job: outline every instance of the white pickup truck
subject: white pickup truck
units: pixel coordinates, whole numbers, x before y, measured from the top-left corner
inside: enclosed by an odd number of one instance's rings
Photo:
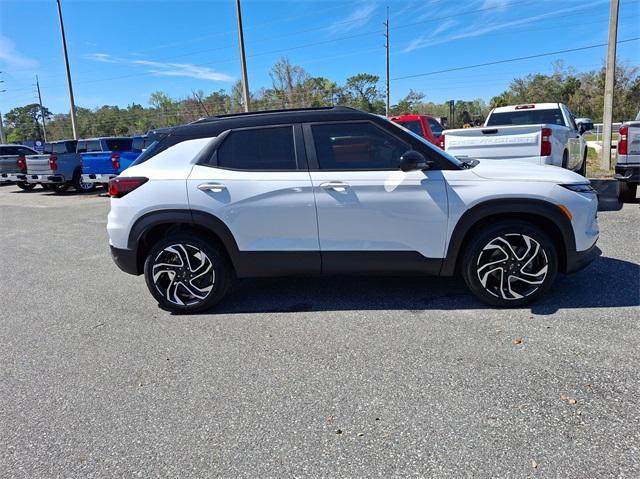
[[[545,164],[558,166],[572,170],[584,176],[586,171],[587,146],[582,133],[593,128],[593,123],[587,118],[576,124],[574,117],[566,105],[559,103],[537,103],[501,107],[493,109],[488,116],[483,127],[445,130],[445,151],[457,157],[465,157],[481,159],[515,160],[538,164]]]

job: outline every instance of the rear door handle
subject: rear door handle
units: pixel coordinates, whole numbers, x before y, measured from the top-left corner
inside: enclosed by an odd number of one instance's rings
[[[226,186],[224,184],[218,183],[205,183],[198,185],[198,189],[202,191],[209,191],[218,193],[226,190]]]
[[[321,183],[320,186],[321,188],[326,189],[333,190],[337,192],[343,192],[350,187],[347,183],[346,183],[338,181],[331,181],[329,182]]]

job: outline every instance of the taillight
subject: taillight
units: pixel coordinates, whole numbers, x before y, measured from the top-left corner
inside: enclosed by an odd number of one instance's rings
[[[57,156],[55,155],[50,155],[49,158],[49,164],[50,168],[52,171],[56,171],[58,169],[57,162]]]
[[[136,189],[148,181],[148,178],[144,177],[117,177],[109,181],[109,185],[108,192],[110,197],[115,198],[120,198],[124,196],[132,191]]]
[[[440,137],[438,145],[442,150],[445,150],[445,136],[443,133]]]
[[[622,126],[619,130],[620,137],[617,146],[617,150],[618,154],[624,155],[628,154],[628,126]]]
[[[26,160],[25,156],[19,156],[17,160],[18,168],[22,171],[26,171],[27,169]]]
[[[541,128],[541,133],[540,156],[551,156],[551,140],[552,130],[549,128]]]
[[[120,167],[120,158],[119,154],[115,153],[111,155],[111,161],[114,169],[118,170]]]

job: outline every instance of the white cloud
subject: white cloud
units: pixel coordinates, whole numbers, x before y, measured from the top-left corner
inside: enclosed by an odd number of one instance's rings
[[[347,32],[358,28],[368,23],[376,9],[376,5],[370,2],[360,3],[356,9],[344,19],[334,23],[328,27],[328,31],[333,34]]]
[[[490,9],[505,10],[509,4],[509,0],[484,0],[482,7],[484,9]]]
[[[402,51],[406,53],[418,49],[446,43],[457,40],[485,35],[485,34],[513,27],[532,23],[549,17],[553,17],[561,13],[565,13],[583,9],[582,5],[574,7],[556,10],[540,15],[500,23],[486,24],[487,22],[470,25],[464,30],[457,34],[444,36],[441,38],[435,38],[437,34],[433,32],[428,35],[421,36],[411,41]],[[596,2],[600,4],[605,2]]]
[[[86,56],[86,58],[96,61],[100,62],[109,63],[116,63],[120,62],[109,54],[103,53],[94,53]]]
[[[136,60],[129,62],[133,64],[152,67],[151,73],[163,76],[180,76],[200,79],[213,81],[228,82],[234,81],[234,78],[224,73],[218,72],[210,68],[192,64],[174,63],[168,63],[144,60]]]
[[[234,82],[233,77],[224,73],[218,72],[211,68],[185,63],[173,63],[145,60],[132,60],[115,57],[107,53],[93,53],[86,56],[87,59],[98,62],[120,64],[128,64],[143,67],[150,67],[147,73],[163,76],[179,76],[221,82]]]
[[[7,69],[15,68],[26,69],[35,68],[38,66],[38,62],[21,54],[16,50],[15,45],[10,39],[0,34],[0,59],[7,67]]]

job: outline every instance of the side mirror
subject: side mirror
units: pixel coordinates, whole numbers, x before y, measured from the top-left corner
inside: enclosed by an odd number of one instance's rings
[[[427,161],[425,157],[420,152],[413,150],[409,150],[402,155],[400,159],[400,169],[405,172],[428,169],[433,163],[432,161]]]
[[[588,131],[593,130],[594,126],[593,121],[587,118],[583,118],[576,121],[578,131],[581,135]]]

